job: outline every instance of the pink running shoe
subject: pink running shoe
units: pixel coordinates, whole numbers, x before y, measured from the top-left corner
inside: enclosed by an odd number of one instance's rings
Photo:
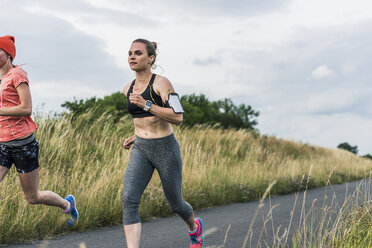
[[[197,217],[194,220],[198,227],[197,228],[194,232],[191,233],[191,232],[188,233],[190,237],[191,241],[190,248],[200,248],[203,246],[204,240],[202,233],[203,224],[201,218]]]

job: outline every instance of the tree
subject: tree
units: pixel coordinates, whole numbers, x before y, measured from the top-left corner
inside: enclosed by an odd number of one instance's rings
[[[254,129],[254,126],[257,125],[257,121],[252,118],[259,117],[259,112],[253,110],[251,106],[242,104],[236,107],[231,100],[226,98],[222,101],[213,102],[212,104],[215,105],[215,109],[217,114],[216,118],[221,125],[225,128],[236,127],[234,128]]]
[[[103,113],[109,113],[114,115],[112,116],[116,116],[114,121],[119,121],[120,117],[128,113],[126,106],[126,102],[127,100],[124,95],[120,92],[116,92],[112,94],[101,99],[97,99],[96,97],[93,97],[84,101],[85,100],[80,100],[74,99],[73,103],[67,101],[60,106],[67,108],[74,117],[76,117],[89,111],[93,112],[92,118],[95,119],[99,118]]]
[[[358,152],[358,150],[357,146],[352,146],[346,142],[342,143],[341,143],[336,147],[338,148],[346,150],[355,154],[359,153]]]
[[[205,95],[202,94],[198,95],[193,94],[189,95],[185,95],[181,97],[181,101],[185,111],[184,116],[184,121],[185,125],[192,126],[196,124],[207,124],[211,125],[220,124],[223,128],[250,129],[255,129],[254,127],[258,124],[255,118],[259,116],[259,112],[254,110],[250,105],[246,105],[242,104],[238,106],[233,104],[232,100],[227,98],[218,101],[210,102]]]

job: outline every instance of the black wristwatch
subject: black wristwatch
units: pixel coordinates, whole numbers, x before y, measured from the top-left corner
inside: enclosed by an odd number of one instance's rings
[[[150,109],[153,103],[149,100],[146,100],[145,107],[142,109],[148,112]]]

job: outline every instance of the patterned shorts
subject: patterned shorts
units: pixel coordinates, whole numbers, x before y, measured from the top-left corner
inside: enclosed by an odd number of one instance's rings
[[[13,164],[15,165],[18,172],[21,173],[27,173],[39,168],[38,157],[39,149],[39,145],[38,141],[34,138],[30,143],[24,145],[18,146],[8,146],[0,143],[0,166],[6,167],[6,168],[10,169]]]

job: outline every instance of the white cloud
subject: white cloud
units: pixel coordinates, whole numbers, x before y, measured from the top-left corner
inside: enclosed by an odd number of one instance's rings
[[[62,81],[54,82],[48,81],[50,82],[43,82],[35,83],[30,86],[34,96],[39,97],[62,100],[67,99],[74,97],[78,99],[83,98],[88,95],[102,97],[108,94],[112,93],[112,92],[105,90],[104,87],[100,88],[94,87],[94,88],[87,85],[79,85],[72,82],[66,82]]]
[[[30,88],[32,96],[34,109],[37,112],[42,110],[47,112],[54,111],[59,112],[63,110],[61,106],[64,102],[69,101],[85,99],[95,96],[99,97],[103,97],[112,93],[113,92],[104,87],[91,87],[88,85],[80,85],[70,81],[66,81],[60,80],[61,81],[56,81],[40,82],[36,83],[32,82],[30,84]]]
[[[358,115],[351,113],[343,113],[341,114],[317,116],[314,118],[310,118],[307,116],[303,116],[299,118],[295,118],[293,123],[298,124],[289,129],[293,132],[286,137],[297,137],[301,136],[303,137],[302,141],[320,145],[332,148],[336,148],[339,143],[348,142],[349,144],[356,145],[360,148],[360,155],[363,155],[367,153],[372,153],[368,149],[372,135],[370,128],[372,124],[372,120],[369,118],[362,118]],[[357,122],[358,128],[354,128]]]
[[[320,79],[324,79],[330,77],[334,75],[334,72],[326,65],[320,65],[312,72],[312,76],[313,78],[318,80]]]

